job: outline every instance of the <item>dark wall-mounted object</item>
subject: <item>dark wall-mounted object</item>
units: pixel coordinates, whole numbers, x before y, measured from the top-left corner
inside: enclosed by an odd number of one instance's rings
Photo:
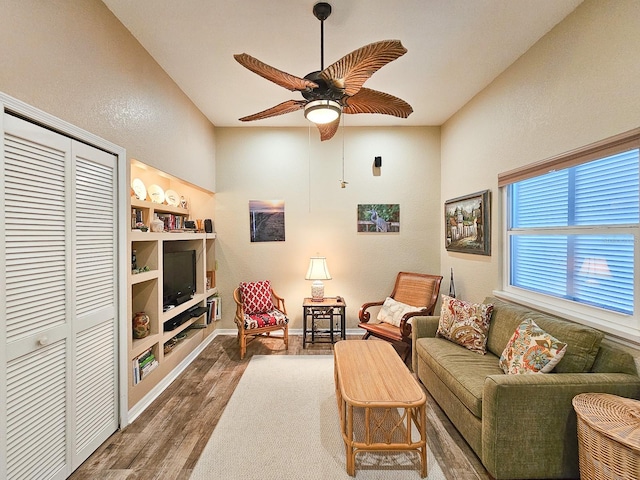
[[[376,168],[380,168],[382,164],[382,157],[380,156],[376,156],[374,159],[374,165]]]

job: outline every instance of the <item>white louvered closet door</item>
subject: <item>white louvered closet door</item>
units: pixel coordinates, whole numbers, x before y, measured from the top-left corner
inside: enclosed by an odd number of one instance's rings
[[[6,350],[5,373],[2,377],[3,414],[1,425],[6,457],[0,468],[6,479],[65,479],[117,428],[117,388],[116,162],[114,156],[8,114],[4,114],[3,202],[4,210],[2,244],[5,253],[2,283],[6,292],[3,303],[2,342]]]

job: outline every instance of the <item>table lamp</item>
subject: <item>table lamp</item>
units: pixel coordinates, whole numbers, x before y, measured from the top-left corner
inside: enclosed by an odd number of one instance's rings
[[[308,270],[305,279],[308,280],[313,280],[312,289],[312,301],[322,302],[324,298],[324,286],[321,280],[330,280],[331,278],[327,265],[325,257],[311,257]]]

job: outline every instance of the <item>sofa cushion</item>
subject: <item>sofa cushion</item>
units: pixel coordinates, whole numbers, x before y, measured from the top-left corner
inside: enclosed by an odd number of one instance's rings
[[[463,301],[446,295],[442,295],[442,304],[437,336],[445,338],[465,347],[466,348],[477,353],[484,354],[486,350],[487,335],[493,307],[491,304],[476,304]]]
[[[249,315],[268,312],[275,308],[272,298],[270,281],[266,280],[267,281],[249,282],[244,282],[240,283],[240,288],[242,301],[244,308],[244,313]]]
[[[500,358],[499,364],[503,371],[508,374],[548,373],[558,364],[564,355],[567,345],[561,342],[541,329],[530,319],[526,319],[516,329]]]
[[[596,358],[592,367],[591,371],[595,373],[625,373],[638,376],[638,371],[635,364],[634,357],[628,352],[633,350],[613,343],[609,340],[604,339],[601,344]]]
[[[487,350],[495,355],[500,356],[515,330],[521,322],[528,318],[532,320],[543,330],[567,345],[566,351],[562,360],[555,368],[555,373],[585,373],[590,371],[593,365],[601,343],[604,333],[590,327],[571,322],[567,320],[520,306],[491,297],[487,297],[483,302],[494,304],[493,315],[489,330],[487,344]]]
[[[390,297],[387,297],[384,302],[377,316],[377,320],[383,322],[399,327],[402,317],[407,313],[421,311],[425,307],[417,307],[399,302]],[[410,318],[408,323],[410,323]]]
[[[442,338],[419,338],[416,343],[416,352],[420,357],[435,373],[451,391],[476,417],[481,418],[482,414],[482,403],[483,387],[486,377],[490,375],[505,375],[498,364],[498,357],[489,353],[482,356]]]

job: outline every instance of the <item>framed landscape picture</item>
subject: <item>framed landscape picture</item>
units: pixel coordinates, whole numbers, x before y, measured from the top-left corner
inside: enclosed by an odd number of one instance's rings
[[[251,242],[264,242],[285,241],[285,206],[283,200],[263,201],[253,200],[249,202],[250,224],[250,236]]]
[[[490,189],[446,201],[444,207],[445,233],[445,247],[449,251],[485,255],[491,255],[491,249],[490,234],[491,230],[490,217]]]

